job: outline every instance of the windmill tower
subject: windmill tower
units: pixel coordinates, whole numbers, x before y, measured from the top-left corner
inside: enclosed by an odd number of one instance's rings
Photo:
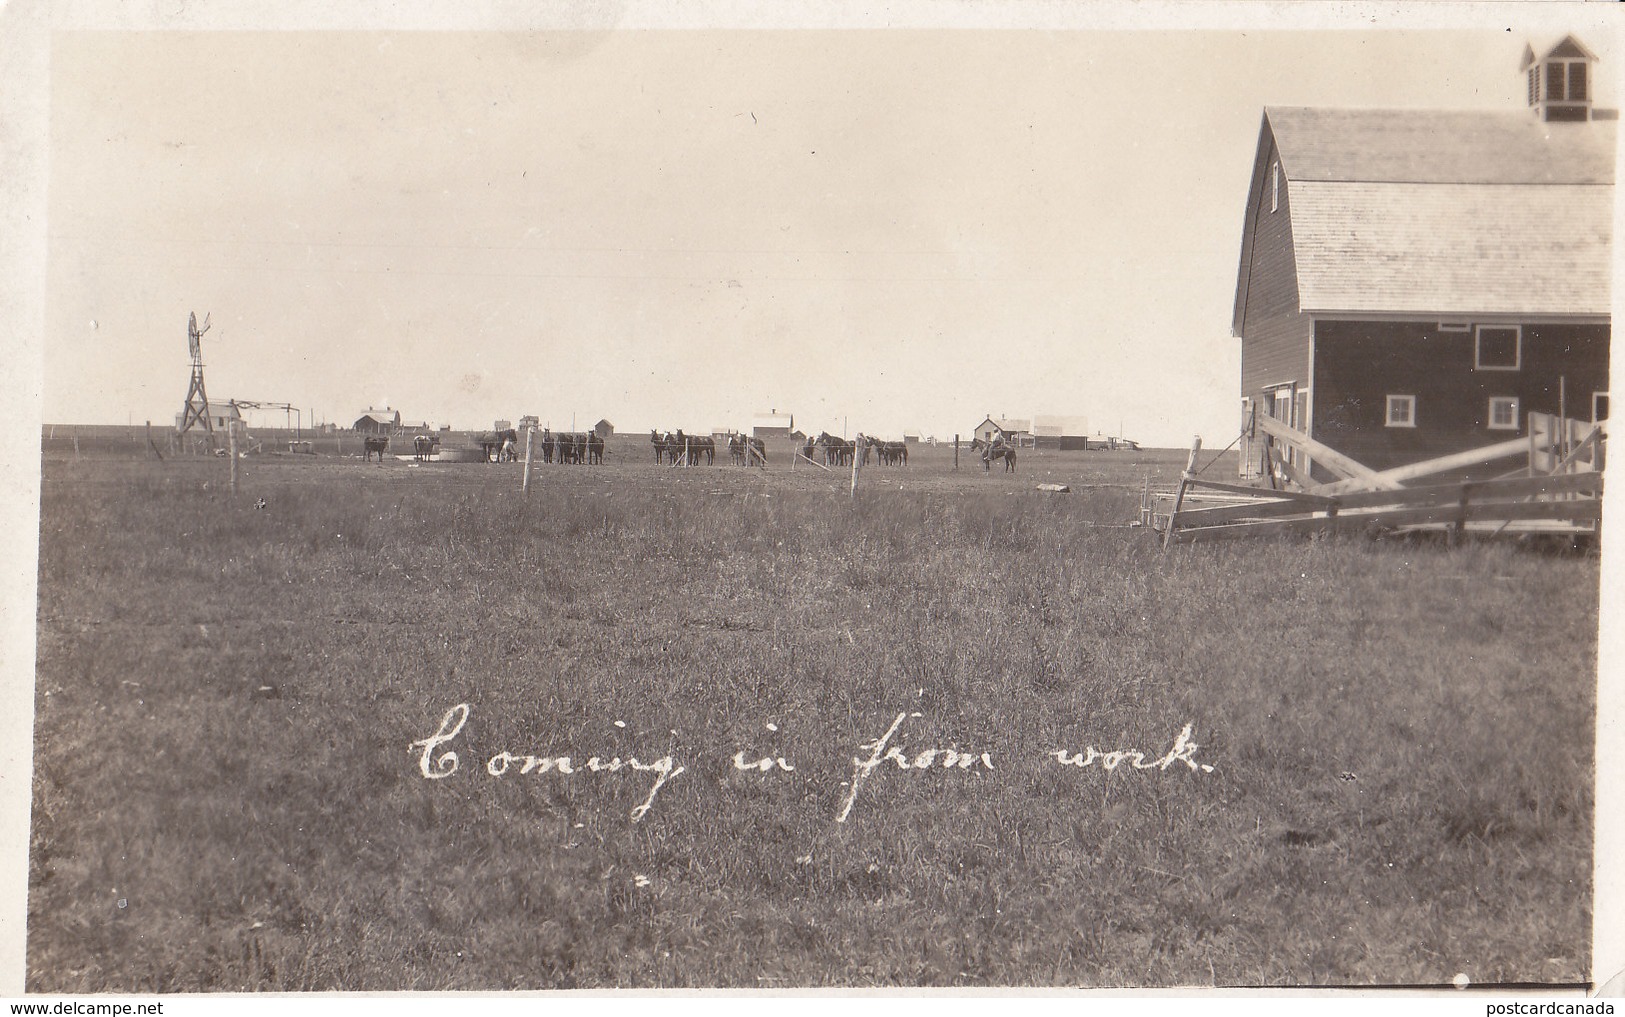
[[[189,314],[188,337],[191,365],[191,374],[189,387],[178,432],[183,434],[195,424],[200,424],[209,435],[210,447],[214,448],[214,434],[204,382],[201,354],[201,337],[211,327],[208,315],[200,328],[193,313]]]

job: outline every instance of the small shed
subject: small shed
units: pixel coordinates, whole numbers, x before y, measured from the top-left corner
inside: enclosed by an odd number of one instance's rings
[[[606,419],[601,419],[593,426],[593,431],[598,437],[606,439],[614,435],[614,425]]]
[[[235,402],[221,403],[210,401],[207,406],[209,425],[215,430],[224,431],[229,427],[237,427],[240,435],[246,426],[240,409]],[[184,420],[184,414],[176,413],[176,432],[181,430]]]

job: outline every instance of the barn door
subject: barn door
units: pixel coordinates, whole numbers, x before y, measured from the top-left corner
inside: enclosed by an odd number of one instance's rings
[[[1304,430],[1303,422],[1306,417],[1307,393],[1299,390],[1295,382],[1266,389],[1267,411],[1271,417],[1288,426],[1298,430]],[[1294,466],[1307,470],[1307,463],[1300,452],[1280,445],[1279,450],[1284,459]]]

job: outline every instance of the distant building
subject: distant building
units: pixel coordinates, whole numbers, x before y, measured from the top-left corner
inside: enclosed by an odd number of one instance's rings
[[[1521,434],[1529,411],[1595,420],[1607,416],[1616,123],[1609,111],[1591,109],[1594,56],[1570,36],[1549,48],[1525,50],[1529,109],[1523,111],[1285,108],[1264,109],[1247,201],[1231,334],[1241,339],[1242,473],[1267,469],[1258,418],[1269,417],[1374,470],[1388,469],[1497,443]],[[1335,475],[1293,449],[1285,464],[1318,483]]]
[[[525,415],[520,418],[518,426],[519,430],[534,429],[539,429],[540,424],[538,415]]]
[[[1036,415],[1032,421],[1032,431],[1035,447],[1047,449],[1070,450],[1083,450],[1087,447],[1088,435],[1087,417],[1075,415]]]
[[[1024,419],[996,418],[989,416],[975,427],[974,436],[984,442],[992,442],[996,437],[1013,444],[1030,444],[1031,436],[1031,422]]]
[[[752,420],[752,436],[759,438],[789,437],[794,429],[794,421],[793,414],[780,414],[774,409],[765,414],[757,413]]]
[[[498,419],[494,421],[493,430],[498,433],[513,429],[511,421],[504,419]]]
[[[907,444],[918,444],[921,440],[921,434],[916,430],[905,430],[903,433],[903,441]]]
[[[601,419],[593,426],[593,431],[598,437],[606,439],[614,435],[614,425],[606,419]]]
[[[380,409],[370,408],[357,418],[353,426],[354,431],[365,434],[390,434],[399,427],[400,421],[399,411],[386,408]]]
[[[240,409],[234,402],[220,403],[210,401],[206,407],[210,426],[215,430],[224,432],[228,426],[239,427],[239,434],[246,426]],[[184,413],[176,413],[175,424],[177,432],[181,430],[184,420]],[[198,425],[194,424],[192,428],[197,429]]]

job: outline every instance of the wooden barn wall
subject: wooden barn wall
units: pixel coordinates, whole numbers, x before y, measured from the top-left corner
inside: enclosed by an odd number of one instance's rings
[[[1315,324],[1313,431],[1315,438],[1376,469],[1388,468],[1499,442],[1525,433],[1528,412],[1559,413],[1559,378],[1565,378],[1568,416],[1589,420],[1592,392],[1608,390],[1610,326],[1523,323],[1522,367],[1515,371],[1475,370],[1474,332],[1441,332],[1436,323],[1321,321]],[[1517,432],[1487,427],[1488,401],[1493,395],[1519,398],[1520,424]],[[1386,427],[1386,395],[1415,395],[1415,428]]]
[[[1279,157],[1272,143],[1265,165],[1263,182],[1256,205],[1249,212],[1248,228],[1253,236],[1249,273],[1242,323],[1242,395],[1258,399],[1263,387],[1295,380],[1301,388],[1308,383],[1310,319],[1299,313],[1299,294],[1290,219],[1289,188],[1283,174],[1279,208],[1271,212],[1270,168]]]

